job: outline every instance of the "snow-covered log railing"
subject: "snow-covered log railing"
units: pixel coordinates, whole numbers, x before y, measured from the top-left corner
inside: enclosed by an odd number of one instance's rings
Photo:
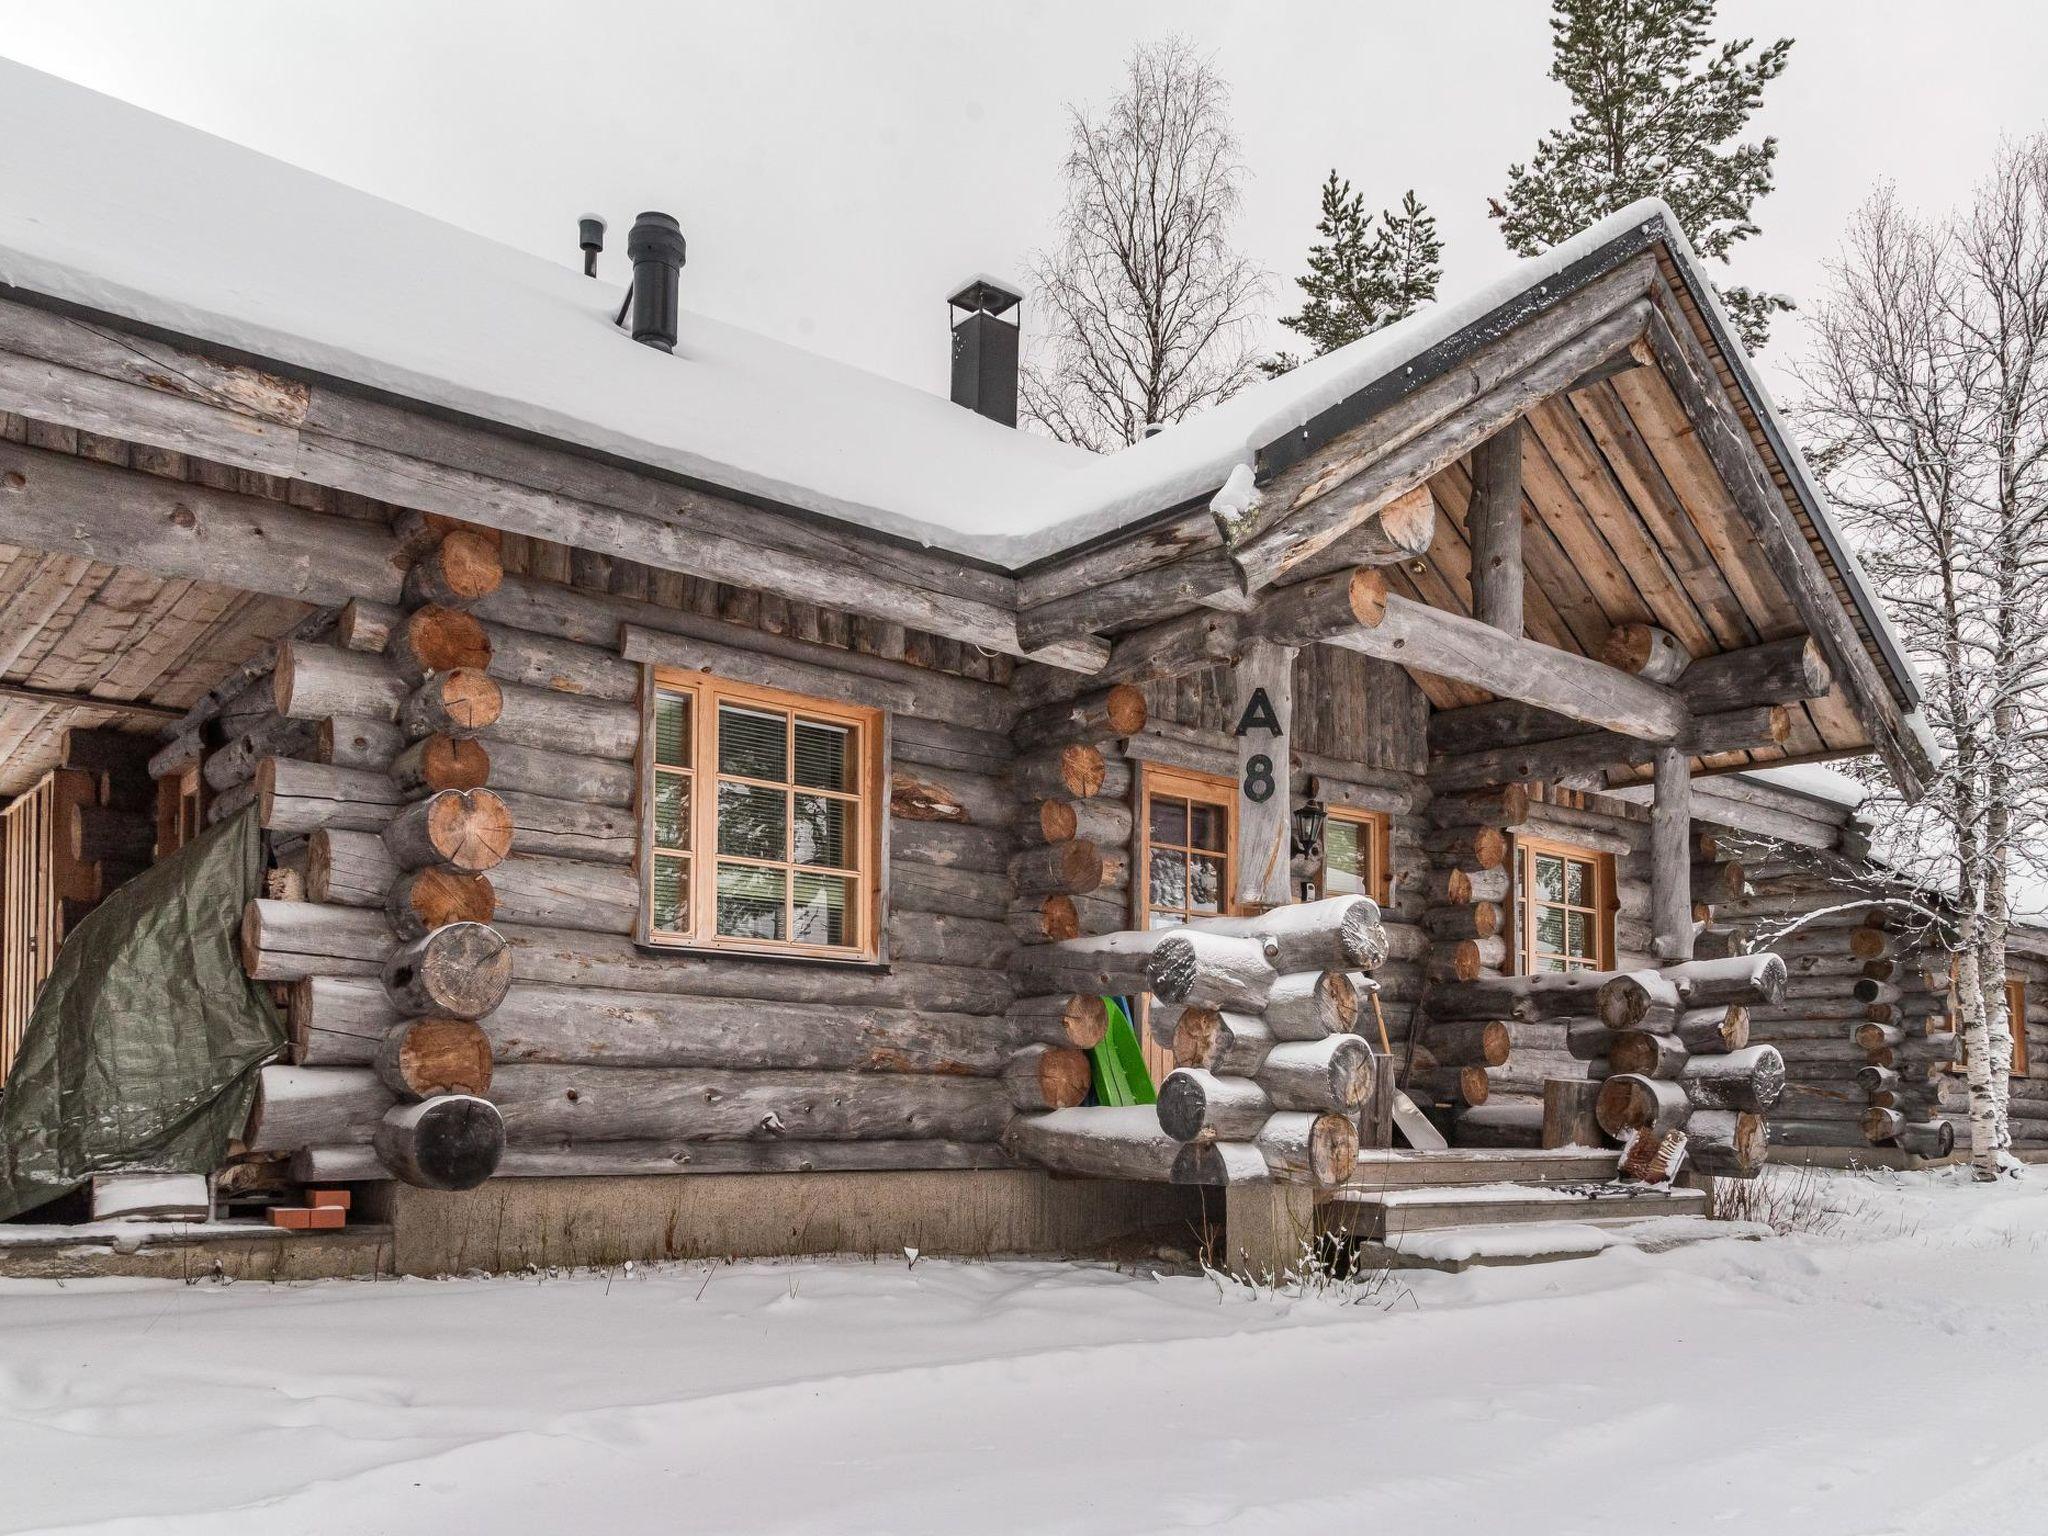
[[[1176,1068],[1161,1083],[1157,1106],[1135,1111],[1089,1108],[1021,1118],[1005,1141],[1021,1155],[1064,1171],[1210,1185],[1276,1181],[1328,1187],[1349,1178],[1383,1062],[1358,1032],[1360,989],[1389,952],[1376,903],[1353,895],[1155,931],[1127,931],[1045,944],[1019,955],[1019,973],[1035,1011],[1048,1014],[1062,995],[1150,995],[1152,1039],[1173,1052]]]

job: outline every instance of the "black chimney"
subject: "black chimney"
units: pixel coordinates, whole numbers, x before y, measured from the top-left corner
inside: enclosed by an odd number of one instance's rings
[[[686,243],[676,218],[660,212],[642,212],[636,220],[628,239],[628,255],[633,271],[631,295],[632,339],[670,353],[678,337],[680,273],[686,259]]]
[[[952,401],[1003,425],[1015,427],[1017,419],[1020,325],[998,318],[1018,305],[1022,296],[984,277],[974,279],[948,300],[949,310],[962,309],[970,312],[952,327]]]
[[[583,254],[584,274],[593,278],[596,274],[598,256],[602,252],[607,225],[606,221],[602,216],[591,214],[579,217],[579,246]]]

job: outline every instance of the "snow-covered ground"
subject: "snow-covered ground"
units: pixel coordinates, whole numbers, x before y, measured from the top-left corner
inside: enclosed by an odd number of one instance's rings
[[[1569,1264],[1404,1278],[1348,1295],[1258,1296],[1201,1278],[1025,1263],[825,1263],[666,1267],[550,1278],[216,1286],[124,1281],[0,1284],[0,1530],[178,1533],[478,1533],[1359,1531],[1399,1533],[1744,1532],[1744,1536],[2048,1531],[2039,1384],[2048,1378],[2048,1180],[1979,1190],[1939,1175],[1828,1179],[1831,1231],[1762,1243],[1721,1240],[1658,1255],[1621,1249]]]

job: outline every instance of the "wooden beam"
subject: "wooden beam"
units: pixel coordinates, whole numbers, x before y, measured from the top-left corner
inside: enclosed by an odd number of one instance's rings
[[[1425,606],[1385,590],[1384,576],[1368,573],[1383,591],[1379,620],[1332,637],[1325,643],[1432,673],[1606,729],[1651,741],[1667,742],[1679,739],[1688,727],[1689,713],[1678,694],[1580,655],[1502,633],[1465,616]]]
[[[1564,735],[1439,757],[1432,761],[1429,772],[1432,788],[1445,791],[1524,782],[1553,782],[1619,768],[1651,765],[1661,745],[1608,731]],[[1783,706],[1767,705],[1692,718],[1685,738],[1672,744],[1691,757],[1707,757],[1731,752],[1781,747],[1791,730],[1790,715]]]
[[[1811,636],[1795,636],[1736,651],[1725,652],[1693,661],[1673,685],[1693,710],[1715,712],[1760,703],[1793,704],[1825,696],[1831,687],[1831,673]]]
[[[1723,715],[1770,705],[1792,705],[1827,694],[1829,673],[1809,637],[1796,636],[1692,661],[1671,681],[1657,675],[1668,667],[1640,665],[1637,659],[1654,654],[1655,645],[1631,648],[1619,661],[1603,647],[1602,659],[1651,682],[1667,683],[1696,717]],[[1429,725],[1429,750],[1438,757],[1463,757],[1485,752],[1507,752],[1582,734],[1570,718],[1517,699],[1503,700],[1433,713]],[[1695,755],[1739,747],[1695,748]],[[1659,634],[1647,626],[1623,626]]]
[[[1655,259],[1645,253],[1532,316],[1517,322],[1449,370],[1443,371],[1313,453],[1267,477],[1260,488],[1260,501],[1253,521],[1238,533],[1241,544],[1275,527],[1477,399],[1508,385],[1529,363],[1644,295],[1655,275]]]
[[[0,681],[0,700],[11,700],[64,709],[93,710],[142,718],[177,720],[183,717],[183,710],[146,701],[103,698],[87,694],[48,690],[18,683]]]
[[[1249,642],[1234,668],[1238,792],[1237,849],[1234,899],[1237,910],[1258,911],[1292,902],[1290,759],[1293,666],[1297,651],[1292,647],[1261,639]]]
[[[20,304],[0,303],[0,407],[85,430],[203,456],[234,467],[308,481],[398,505],[883,619],[1015,655],[1030,655],[1017,638],[1014,579],[941,553],[906,548],[843,524],[801,521],[558,445],[521,441],[504,432],[378,401],[326,383],[304,384]],[[1094,672],[1108,656],[1107,643],[1084,637],[1047,646],[1036,658],[1071,670]]]
[[[1683,747],[1659,747],[1654,754],[1654,791],[1651,812],[1651,895],[1650,910],[1653,954],[1665,964],[1692,959],[1693,933],[1691,894],[1691,802],[1688,754]]]
[[[1562,388],[1587,368],[1625,350],[1642,336],[1650,311],[1647,300],[1636,300],[1545,354],[1527,355],[1527,366],[1500,387],[1479,396],[1435,426],[1301,508],[1291,517],[1239,541],[1231,550],[1246,591],[1256,591],[1296,569],[1396,499],[1469,452],[1472,447]]]
[[[1467,530],[1472,553],[1471,582],[1474,618],[1517,638],[1524,633],[1523,600],[1522,465],[1523,425],[1518,418],[1474,448],[1472,455],[1472,490],[1467,512]]]
[[[88,459],[0,440],[0,541],[171,578],[189,580],[335,607],[355,596],[395,602],[404,581],[393,538],[380,527],[276,502],[142,473]]]
[[[1931,768],[1901,717],[1900,710],[1839,599],[1825,577],[1793,513],[1762,460],[1675,298],[1659,279],[1647,334],[1651,352],[1742,518],[1756,538],[1760,554],[1819,643],[1828,666],[1845,691],[1906,799],[1917,799],[1924,789],[1922,774]]]

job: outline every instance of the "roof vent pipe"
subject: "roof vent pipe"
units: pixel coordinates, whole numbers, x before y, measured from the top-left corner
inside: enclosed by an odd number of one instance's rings
[[[579,246],[583,253],[583,269],[586,276],[595,278],[598,258],[603,249],[607,223],[600,215],[588,214],[579,218]]]
[[[637,217],[628,239],[628,255],[633,271],[631,294],[631,332],[633,340],[671,353],[678,337],[680,273],[686,259],[686,243],[676,218],[660,212],[643,212]]]

